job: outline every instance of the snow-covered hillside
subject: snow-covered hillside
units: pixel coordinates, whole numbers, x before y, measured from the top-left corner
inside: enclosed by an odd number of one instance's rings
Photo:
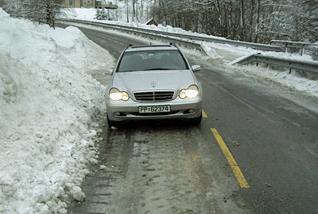
[[[133,14],[133,7],[132,2],[134,1],[128,1],[128,5],[123,1],[118,0],[120,1],[115,1],[114,4],[118,6],[118,9],[114,10],[105,10],[106,13],[109,18],[114,21],[125,22],[127,22],[127,10],[128,12],[128,19],[130,23],[144,23],[152,17],[151,10],[151,8],[153,4],[152,0],[150,0],[136,1],[135,16]],[[94,20],[96,17],[97,10],[94,8],[66,8],[61,10],[60,17],[67,18],[76,18],[84,20]],[[127,9],[128,6],[128,11]]]
[[[81,181],[88,172],[87,163],[95,161],[94,139],[97,131],[97,125],[94,121],[94,115],[104,110],[104,87],[94,79],[89,73],[96,72],[108,73],[114,64],[113,59],[109,53],[97,46],[89,40],[75,27],[54,30],[45,25],[38,25],[26,20],[10,18],[0,7],[0,134],[0,213],[66,213],[65,199],[71,196],[78,200],[82,200],[83,194],[80,188]]]
[[[96,16],[97,10],[94,8],[69,8],[65,9],[61,9],[61,14],[60,12],[59,17],[64,18],[74,19],[91,20],[96,20]]]

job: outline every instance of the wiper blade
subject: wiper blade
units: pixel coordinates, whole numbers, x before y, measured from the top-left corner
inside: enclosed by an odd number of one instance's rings
[[[144,71],[155,70],[173,70],[175,69],[165,68],[150,68],[152,69],[147,69]]]
[[[137,70],[122,70],[120,71],[117,72],[130,72],[139,71]]]

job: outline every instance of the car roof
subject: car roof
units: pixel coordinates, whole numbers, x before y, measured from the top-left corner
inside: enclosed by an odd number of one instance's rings
[[[129,46],[126,50],[125,52],[130,52],[141,51],[145,51],[162,50],[178,50],[178,48],[176,46],[172,45],[147,45],[143,46]]]

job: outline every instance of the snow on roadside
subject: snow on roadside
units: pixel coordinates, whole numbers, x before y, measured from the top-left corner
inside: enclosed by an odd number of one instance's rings
[[[318,98],[318,81],[309,79],[301,76],[294,72],[291,74],[287,71],[274,70],[270,68],[265,68],[261,66],[257,67],[253,65],[242,66],[238,65],[233,65],[238,61],[247,57],[253,54],[260,53],[265,56],[269,56],[281,58],[312,62],[313,60],[311,56],[307,55],[300,56],[299,54],[283,53],[279,52],[263,51],[259,51],[249,48],[241,47],[237,47],[230,45],[202,42],[201,44],[210,55],[209,51],[211,51],[213,56],[219,56],[224,61],[217,61],[224,63],[226,68],[225,70],[228,72],[238,73],[248,77],[260,80],[264,80],[274,82],[282,86],[305,94],[312,97]]]
[[[269,56],[277,57],[287,59],[306,61],[313,61],[313,58],[309,55],[305,54],[301,56],[300,54],[294,53],[277,52],[271,51],[262,51],[244,47],[240,46],[235,46],[227,44],[222,44],[210,42],[201,42],[201,45],[207,50],[212,50],[221,57],[223,58],[225,63],[228,63],[242,57],[245,57],[254,54],[261,53],[262,55]]]
[[[253,54],[261,53],[262,55],[290,59],[306,61],[312,61],[312,57],[307,55],[301,56],[296,54],[284,53],[265,51],[258,51],[248,48],[240,47],[236,47],[229,45],[215,44],[211,44],[203,43],[202,45],[207,49],[209,48],[213,50],[222,57],[227,72],[238,73],[248,77],[256,79],[269,81],[274,82],[284,87],[287,87],[291,89],[308,95],[314,97],[318,98],[318,81],[309,79],[301,76],[296,73],[289,74],[289,72],[285,70],[274,70],[269,67],[268,68],[260,67],[262,66],[257,67],[254,65],[243,65],[245,66],[236,65],[235,63]]]
[[[259,66],[257,67],[253,65],[236,66],[232,66],[228,65],[230,69],[226,69],[227,72],[231,72],[249,77],[255,79],[262,81],[270,81],[280,85],[284,87],[288,87],[289,89],[303,93],[305,95],[312,97],[316,99],[318,98],[318,80],[311,80],[300,76],[294,73],[290,75],[288,70],[282,71],[272,70],[272,69]]]
[[[26,20],[10,18],[0,7],[0,134],[0,213],[66,213],[67,205],[65,201],[71,197],[81,201],[83,194],[79,186],[87,172],[87,164],[96,161],[94,142],[97,126],[94,120],[94,115],[105,111],[104,102],[105,87],[96,81],[89,73],[98,72],[109,73],[115,62],[110,54],[99,47],[89,40],[75,27],[54,30],[45,25],[38,25]]]

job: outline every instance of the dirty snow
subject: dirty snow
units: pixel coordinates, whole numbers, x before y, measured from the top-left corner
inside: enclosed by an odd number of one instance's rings
[[[54,30],[45,25],[40,25],[21,19],[10,18],[0,7],[0,134],[0,213],[8,214],[21,213],[66,213],[67,201],[72,199],[83,200],[84,195],[79,187],[84,177],[88,173],[87,164],[96,161],[94,142],[97,126],[94,120],[94,116],[105,110],[103,97],[106,88],[92,78],[91,73],[109,73],[114,63],[113,59],[110,54],[96,45],[85,37],[78,28],[72,27]]]

